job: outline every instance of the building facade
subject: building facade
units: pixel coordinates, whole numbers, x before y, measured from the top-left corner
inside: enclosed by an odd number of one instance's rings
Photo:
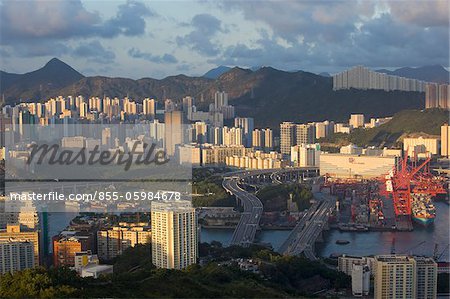
[[[26,241],[13,241],[10,240],[6,241],[0,241],[0,274],[11,273],[35,267],[35,257],[34,252],[33,243]]]
[[[390,255],[386,256],[376,256],[374,265],[375,269],[374,284],[374,294],[376,299],[413,298],[417,298],[416,262],[413,257],[403,256]]]
[[[138,244],[145,244],[150,242],[152,232],[148,226],[148,224],[142,223],[134,225],[130,225],[126,223],[118,223],[120,225],[97,231],[97,253],[99,258],[103,260],[109,260],[122,254],[127,248],[136,246]]]
[[[175,269],[183,269],[192,264],[197,263],[198,251],[198,235],[197,216],[195,210],[192,206],[190,201],[174,201],[172,202],[152,202],[151,209],[152,243],[152,261],[154,265],[160,268]]]

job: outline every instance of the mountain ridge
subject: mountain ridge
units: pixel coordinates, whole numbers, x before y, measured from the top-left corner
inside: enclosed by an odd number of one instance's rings
[[[378,72],[385,73],[385,74],[398,76],[430,82],[445,84],[449,84],[449,78],[450,74],[445,68],[440,65],[428,65],[430,66],[414,67],[403,67],[392,71],[384,69],[376,70]]]
[[[104,76],[85,77],[59,60],[54,60],[42,68],[30,73],[41,75],[41,81],[23,82],[24,75],[15,76],[10,74],[6,76],[10,81],[10,86],[1,90],[9,104],[21,99],[39,101],[60,95],[67,96],[71,95],[120,97],[129,96],[139,101],[149,96],[158,99],[169,98],[179,101],[183,97],[189,95],[195,97],[197,108],[206,110],[213,101],[215,91],[227,91],[230,102],[236,107],[237,115],[255,117],[255,126],[278,128],[280,122],[288,120],[301,123],[328,119],[339,121],[346,121],[351,113],[364,113],[369,117],[389,116],[403,109],[419,109],[423,107],[424,99],[423,93],[393,91],[389,92],[377,90],[348,90],[332,91],[332,78],[304,71],[288,72],[269,67],[261,67],[255,71],[235,66],[215,79],[210,79],[203,77],[191,77],[184,75],[170,76],[162,79],[144,78],[136,80],[125,78],[112,78]],[[62,80],[58,72],[62,67],[64,75]]]

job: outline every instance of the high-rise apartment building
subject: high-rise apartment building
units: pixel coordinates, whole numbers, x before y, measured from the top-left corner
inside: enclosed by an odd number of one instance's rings
[[[296,126],[294,123],[290,122],[284,122],[280,124],[280,147],[281,153],[284,157],[288,157],[286,156],[290,155],[291,147],[296,144]]]
[[[445,124],[441,126],[441,156],[443,156],[449,158],[450,156],[450,126],[447,124]]]
[[[170,156],[174,156],[175,152],[176,146],[183,143],[184,128],[183,127],[183,115],[181,111],[174,111],[170,112],[165,112],[165,132],[164,145],[166,154]]]
[[[243,134],[243,129],[239,127],[235,127],[229,128],[225,126],[225,127],[222,128],[222,144],[225,145],[243,145],[243,139],[244,141]]]
[[[27,269],[32,268],[36,265],[35,262],[33,243],[26,241],[2,240],[0,243],[0,274],[11,273]]]
[[[416,263],[413,257],[392,255],[387,255],[385,256],[376,256],[374,263],[374,294],[376,299],[385,299],[416,298],[417,290]]]
[[[20,225],[7,225],[7,228],[0,230],[0,243],[3,243],[9,241],[29,242],[33,244],[34,262],[34,266],[39,266],[40,261],[39,248],[39,233],[35,231],[29,230],[21,230]]]
[[[416,299],[433,299],[437,297],[437,264],[432,258],[422,257],[415,257],[416,264],[417,282],[417,290]]]
[[[228,95],[226,92],[222,91],[223,92],[216,92],[215,94],[214,103],[214,107],[216,111],[219,111],[221,107],[226,106],[228,106]]]
[[[254,129],[254,120],[255,119],[246,117],[247,118],[240,117],[236,117],[238,118],[235,118],[234,126],[237,128],[241,128],[243,132],[243,138],[244,146],[248,147],[252,147],[252,133]]]
[[[156,100],[147,98],[143,100],[143,114],[151,118],[153,118],[155,117],[156,109]]]
[[[193,111],[194,101],[194,100],[191,96],[187,96],[182,99],[182,110],[185,115],[187,115],[188,119],[192,118],[190,116]]]
[[[363,66],[357,66],[337,74],[333,75],[333,90],[348,89],[352,88],[365,90],[370,89],[376,89],[389,91],[393,90],[414,91],[423,92],[425,88],[425,82],[413,79],[389,75],[383,73],[375,72]]]
[[[252,133],[252,146],[256,148],[262,148],[264,145],[264,135],[262,131],[263,130],[258,129],[254,129]]]
[[[315,167],[319,166],[320,160],[320,144],[301,144],[291,147],[291,152],[290,156],[293,166],[298,167]]]
[[[198,250],[198,241],[197,218],[195,210],[192,206],[190,201],[168,201],[164,202],[152,202],[151,208],[152,244],[152,261],[154,265],[160,268],[175,269],[182,269],[197,262]]]
[[[441,108],[446,109],[450,108],[449,97],[450,99],[450,90],[449,85],[445,84],[441,84],[438,88],[438,107]]]
[[[315,142],[315,125],[313,124],[297,124],[295,129],[296,131],[296,136],[295,145],[304,144],[311,144]]]
[[[449,85],[445,84],[429,83],[425,87],[425,108],[435,108],[450,109],[450,90]]]
[[[370,287],[370,269],[368,265],[366,264],[361,263],[361,264],[356,263],[352,265],[352,270],[351,274],[352,280],[352,295],[356,297],[360,297],[369,295]]]
[[[264,136],[264,148],[268,150],[272,149],[273,147],[273,131],[269,128],[265,128],[267,129],[263,129],[262,132]]]

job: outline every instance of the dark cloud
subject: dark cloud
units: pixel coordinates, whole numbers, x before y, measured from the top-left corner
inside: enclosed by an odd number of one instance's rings
[[[250,21],[268,26],[270,34],[265,30],[260,30],[260,38],[255,41],[243,41],[235,45],[226,47],[221,54],[208,60],[209,63],[249,66],[269,65],[285,69],[325,67],[346,67],[360,64],[375,67],[417,66],[427,64],[438,64],[449,66],[449,19],[448,2],[408,2],[408,6],[403,2],[357,1],[313,1],[290,2],[268,1],[260,2],[250,1],[244,2],[226,1],[220,6],[228,12],[238,10]]]
[[[86,10],[80,0],[48,1],[30,0],[28,1],[2,1],[0,4],[0,32],[1,36],[0,43],[4,45],[9,45],[19,42],[29,42],[40,39],[64,39],[84,37],[100,37],[111,38],[122,34],[128,36],[144,34],[145,30],[145,17],[156,15],[150,9],[140,2],[128,0],[125,4],[119,6],[116,16],[108,20],[102,20],[100,16],[97,12],[90,12]]]
[[[156,14],[152,11],[143,3],[136,1],[132,1],[128,0],[126,4],[120,5],[118,11],[117,16],[106,22],[104,28],[104,33],[108,36],[114,37],[118,34],[122,34],[126,36],[132,36],[141,35],[145,33],[145,25],[146,25],[144,17],[150,16],[156,16]]]
[[[138,49],[134,48],[132,48],[128,50],[128,54],[130,57],[143,59],[154,63],[162,64],[164,63],[169,64],[173,64],[178,62],[177,58],[171,54],[158,55],[154,55],[150,53],[146,52],[142,52]]]
[[[115,54],[112,51],[105,49],[99,41],[95,40],[87,43],[81,43],[73,50],[71,54],[76,57],[86,59],[89,61],[104,64],[108,64],[113,62],[115,58]]]
[[[186,35],[177,37],[176,42],[178,46],[185,46],[203,55],[210,56],[214,56],[220,53],[220,47],[218,43],[212,40],[218,32],[225,32],[221,25],[221,21],[215,17],[211,15],[207,14],[198,14],[192,18],[192,22],[188,26],[193,27],[193,31]]]

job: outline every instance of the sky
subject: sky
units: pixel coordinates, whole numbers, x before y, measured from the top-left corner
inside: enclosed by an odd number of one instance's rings
[[[41,67],[51,58],[56,57],[67,63],[86,76],[100,75],[138,79],[144,77],[162,78],[171,75],[183,74],[198,76],[219,65],[247,67],[269,66],[288,71],[299,70],[334,73],[355,65],[365,65],[372,68],[391,68],[440,64],[445,67],[449,66],[449,1],[373,1],[369,0],[333,1],[292,1],[275,0],[253,1],[204,0],[194,1],[143,1],[135,0],[99,1],[77,0],[0,0],[0,70],[16,73],[24,73]]]

